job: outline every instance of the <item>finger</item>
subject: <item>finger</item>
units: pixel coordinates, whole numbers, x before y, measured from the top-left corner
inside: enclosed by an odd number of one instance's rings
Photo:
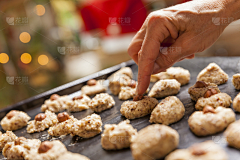
[[[156,63],[154,63],[157,58],[159,54],[159,50],[161,42],[170,35],[168,31],[165,26],[158,26],[160,30],[156,35],[156,32],[152,32],[157,28],[148,27],[147,29],[147,32],[141,50],[140,49],[138,64],[139,62],[138,78],[138,82],[137,93],[140,95],[144,94],[148,87],[150,82],[150,77],[153,72],[154,64]]]
[[[191,59],[195,58],[195,54],[193,54],[191,55],[186,57],[186,59]]]

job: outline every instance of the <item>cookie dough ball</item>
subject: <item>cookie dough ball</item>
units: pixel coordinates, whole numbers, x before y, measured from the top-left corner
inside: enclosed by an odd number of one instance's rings
[[[89,158],[83,155],[75,153],[67,152],[66,153],[60,156],[57,160],[91,160]]]
[[[142,117],[147,115],[151,113],[154,108],[155,108],[158,103],[158,101],[157,99],[145,96],[144,95],[143,99],[136,101],[126,101],[123,103],[122,103],[120,111],[122,115],[126,117],[128,119],[133,119]]]
[[[115,102],[113,98],[107,93],[100,93],[102,94],[98,94],[89,102],[89,106],[93,111],[97,112],[100,112],[113,107],[115,104]]]
[[[39,132],[43,131],[48,128],[56,124],[58,121],[57,117],[55,113],[51,113],[53,112],[47,110],[45,113],[41,113],[35,116],[35,119],[29,122],[27,128],[27,132],[30,133]]]
[[[202,81],[207,82],[214,83],[218,85],[226,83],[228,80],[228,75],[215,63],[211,63],[199,73],[197,77],[197,81]]]
[[[205,106],[203,110],[204,111],[197,111],[195,112],[189,117],[188,122],[190,128],[195,135],[199,136],[203,136],[212,135],[219,132],[223,131],[228,125],[235,121],[235,113],[230,108],[218,107],[215,110],[213,107],[209,106]]]
[[[228,127],[224,133],[224,134],[226,138],[226,140],[229,146],[236,148],[240,150],[240,120],[238,120],[236,121],[228,126]]]
[[[78,112],[88,109],[89,107],[88,105],[91,100],[91,98],[86,95],[80,95],[75,97],[71,100],[73,101],[67,101],[67,106],[68,106],[67,110],[70,112]]]
[[[128,84],[137,83],[128,76],[124,74],[115,74],[113,75],[108,78],[109,82],[109,88],[112,93],[112,94],[117,95],[118,95],[121,90],[121,87],[128,86],[130,85]]]
[[[213,106],[211,107],[215,108],[219,106],[221,106],[227,108],[231,105],[232,101],[230,96],[228,94],[224,93],[220,93],[213,95],[210,97],[206,98],[202,97],[198,99],[197,103],[195,104],[195,108],[198,110],[203,110],[203,109],[206,105]]]
[[[240,90],[240,73],[236,74],[234,74],[232,78],[232,84],[234,85],[235,89]]]
[[[161,80],[155,83],[153,87],[152,88],[149,93],[149,97],[160,98],[168,96],[174,95],[178,93],[180,89],[180,83],[174,79],[169,79],[165,80]]]
[[[127,76],[132,79],[133,77],[133,73],[131,68],[129,67],[124,67],[122,68],[116,72],[111,75],[108,79],[112,79],[114,76],[118,75],[122,75],[123,74]]]
[[[59,113],[57,117],[58,119],[58,123],[53,126],[49,128],[48,133],[49,135],[53,136],[57,136],[66,135],[71,133],[71,128],[72,130],[73,124],[78,120],[72,116],[69,116],[68,113],[64,112],[63,113]]]
[[[102,130],[102,123],[101,118],[100,116],[96,114],[92,114],[92,115],[86,117],[74,123],[71,131],[71,135],[73,136],[77,135],[84,138],[88,138],[93,137],[100,133]]]
[[[101,143],[103,148],[107,150],[114,150],[126,148],[130,147],[130,144],[131,138],[137,134],[137,130],[132,127],[129,120],[127,120],[120,122],[118,125],[114,124],[106,124],[104,127],[105,129],[102,135],[101,136]]]
[[[170,79],[169,78],[169,74],[168,76],[167,72],[162,72],[152,75],[151,76],[150,82],[151,81],[152,82],[156,82],[160,80]]]
[[[45,101],[43,105],[41,107],[41,111],[44,112],[47,110],[48,110],[52,112],[59,112],[64,110],[68,108],[67,102],[68,103],[72,101],[69,96],[65,95],[66,96],[60,96],[56,94],[52,94],[54,95],[51,95],[50,99],[46,100]]]
[[[187,70],[183,68],[179,67],[171,67],[166,70],[166,71],[168,75],[169,79],[176,79],[181,85],[185,85],[185,84],[189,83],[190,77],[190,72]]]
[[[18,137],[11,131],[6,131],[6,133],[2,134],[1,132],[0,137],[0,153],[4,147],[8,142],[12,142],[16,140]]]
[[[81,89],[82,94],[89,95],[87,96],[92,96],[97,94],[102,93],[106,91],[106,87],[105,87],[102,85],[104,80],[98,80],[98,81],[94,79],[92,79],[88,81],[87,84],[88,85],[83,86]]]
[[[65,146],[62,142],[58,140],[53,140],[55,141],[46,141],[42,142],[36,151],[32,151],[27,157],[26,160],[57,160],[65,154],[67,153],[67,150]]]
[[[240,112],[240,93],[234,98],[233,103],[233,107],[235,111]]]
[[[187,149],[178,149],[169,154],[165,159],[166,160],[228,160],[228,157],[225,151],[219,146],[212,141],[207,141],[197,144],[195,144]]]
[[[40,145],[41,141],[37,139],[27,139],[23,137],[19,137],[13,142],[11,142],[7,143],[3,149],[2,154],[8,159],[27,159],[29,154],[32,152],[36,152],[38,148]]]
[[[209,90],[212,90],[213,93],[215,89],[215,93],[220,93],[220,91],[217,85],[216,84],[202,81],[198,81],[194,84],[196,85],[191,86],[188,90],[188,94],[189,93],[191,98],[193,101],[197,101],[199,98],[204,97],[205,93]]]
[[[28,121],[31,119],[25,112],[14,110],[10,111],[1,121],[1,123],[2,129],[6,131],[9,130],[9,131],[16,130],[20,129],[27,125]]]
[[[179,143],[179,135],[177,131],[169,127],[164,125],[155,124],[153,125],[147,126],[147,127],[139,131],[137,136],[133,137],[132,141],[131,146],[132,155],[135,160],[148,160],[157,159],[161,158],[165,156],[177,147]]]
[[[174,123],[178,121],[183,117],[185,113],[185,109],[183,104],[182,103],[177,97],[173,96],[168,96],[170,97],[167,97],[158,104],[152,112],[151,114],[150,121],[152,123],[161,123],[165,125],[170,125],[168,124]]]

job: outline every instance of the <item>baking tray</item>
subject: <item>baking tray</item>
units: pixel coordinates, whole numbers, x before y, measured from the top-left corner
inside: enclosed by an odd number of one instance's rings
[[[240,58],[236,57],[229,58],[223,57],[212,57],[210,58],[196,58],[192,60],[185,60],[177,63],[173,66],[179,66],[189,70],[191,74],[191,79],[189,84],[181,87],[180,91],[176,96],[183,102],[186,111],[184,117],[178,122],[170,125],[173,129],[177,130],[180,136],[180,142],[178,148],[186,148],[195,143],[199,143],[208,140],[212,140],[219,145],[222,146],[229,156],[229,159],[234,160],[240,159],[240,151],[227,146],[222,133],[219,133],[211,136],[201,137],[195,136],[190,130],[188,126],[188,117],[195,111],[194,106],[195,103],[190,99],[188,92],[189,87],[195,84],[198,73],[211,62],[215,62],[229,75],[229,79],[227,83],[219,86],[220,90],[230,95],[233,99],[238,93],[234,88],[231,82],[232,75],[240,72],[240,64],[239,62]],[[0,110],[0,120],[4,117],[6,113],[13,109],[25,111],[32,119],[40,112],[40,107],[44,102],[44,100],[48,99],[52,94],[56,93],[60,95],[68,94],[72,97],[78,94],[82,86],[85,85],[88,80],[93,78],[100,79],[104,78],[105,79],[110,75],[121,68],[127,66],[132,68],[134,75],[134,79],[137,80],[138,67],[132,60],[119,65],[106,69],[91,75],[69,83],[59,87],[20,102],[16,104]],[[57,138],[58,139],[63,142],[69,151],[82,154],[88,157],[92,160],[132,160],[131,152],[130,149],[126,149],[115,151],[106,151],[101,146],[101,136],[100,134],[92,138],[86,139],[76,137],[78,136],[72,137],[69,135]],[[107,93],[112,95],[116,103],[116,105],[112,108],[99,113],[102,119],[103,125],[108,124],[116,124],[126,119],[120,114],[120,108],[123,101],[119,100],[117,96],[113,96],[108,89]],[[39,133],[29,134],[26,131],[26,127],[13,132],[18,136],[23,136],[27,138],[34,138],[39,139],[42,141],[48,140],[47,130]],[[131,123],[138,131],[151,124],[149,122],[150,115],[137,119],[131,120]],[[83,118],[93,113],[90,109],[85,111],[74,113],[71,114],[78,119]],[[236,119],[240,119],[240,114],[236,113]],[[151,83],[150,88],[152,87],[153,83]],[[160,103],[162,99],[158,99]],[[3,158],[2,154],[0,158]]]

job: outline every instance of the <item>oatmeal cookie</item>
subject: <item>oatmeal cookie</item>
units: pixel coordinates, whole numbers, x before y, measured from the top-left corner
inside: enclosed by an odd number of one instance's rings
[[[27,131],[29,133],[39,132],[43,131],[48,128],[52,126],[58,122],[58,121],[57,117],[55,113],[51,113],[53,112],[47,110],[45,113],[41,113],[37,115],[36,115],[34,120],[28,122]]]
[[[233,109],[238,112],[240,112],[240,93],[234,98],[233,103]]]
[[[181,67],[171,67],[166,70],[166,71],[169,78],[167,79],[175,79],[182,85],[187,85],[185,84],[189,83],[190,77],[190,72],[187,70]]]
[[[60,156],[60,158],[59,156],[57,160],[91,160],[89,158],[83,155],[75,153],[67,152],[66,153]]]
[[[232,84],[234,85],[235,89],[240,90],[240,73],[236,73],[238,74],[234,74],[232,78]]]
[[[12,142],[16,140],[18,137],[11,131],[6,131],[6,133],[2,134],[1,132],[0,137],[0,153],[4,147],[8,142]]]
[[[113,107],[115,104],[115,102],[113,98],[107,93],[99,93],[101,94],[97,94],[89,103],[89,106],[92,110],[96,112],[100,112]]]
[[[98,134],[102,131],[102,123],[101,118],[100,116],[96,114],[93,114],[75,122],[72,128],[71,133],[72,136],[77,135],[84,138],[88,138],[93,137]]]
[[[195,144],[187,149],[178,149],[169,154],[165,159],[166,160],[228,160],[228,157],[225,151],[219,146],[212,141],[207,141],[197,144]]]
[[[75,97],[71,100],[73,101],[67,101],[67,103],[66,103],[68,107],[67,110],[70,112],[78,112],[88,109],[89,107],[88,105],[91,100],[91,98],[86,95],[80,95]]]
[[[197,81],[202,81],[206,82],[215,83],[217,85],[219,85],[227,82],[228,80],[228,75],[215,63],[211,63],[199,73],[197,77]]]
[[[22,128],[27,125],[28,121],[31,119],[25,112],[14,110],[10,111],[1,121],[1,125],[3,130],[7,131],[7,130],[11,131],[13,130],[17,130],[21,128]]]
[[[182,103],[177,97],[173,96],[168,96],[170,97],[167,97],[158,104],[154,109],[151,114],[150,121],[152,123],[161,123],[165,125],[170,125],[168,124],[174,123],[178,121],[183,117],[185,113],[185,109],[183,104]]]
[[[154,98],[146,96],[144,96],[143,99],[136,101],[126,101],[123,103],[122,103],[120,111],[122,115],[129,119],[133,119],[142,117],[147,115],[151,113],[154,108],[155,108],[158,103],[158,100]]]
[[[216,84],[202,81],[198,81],[194,84],[196,85],[191,86],[188,90],[188,94],[189,93],[191,98],[193,101],[197,101],[199,98],[204,97],[205,93],[209,90],[213,90],[213,89],[217,92],[215,93],[220,93],[220,91],[217,85]]]
[[[37,150],[40,145],[41,141],[37,139],[27,139],[23,137],[19,137],[13,142],[11,142],[7,143],[3,149],[2,154],[8,159],[27,159],[29,154],[32,152],[37,151]]]
[[[158,124],[154,124],[146,127],[138,132],[137,136],[133,137],[132,141],[131,146],[132,155],[135,160],[148,160],[157,159],[161,158],[165,156],[177,147],[179,143],[179,135],[177,131],[167,126]]]
[[[68,113],[64,112],[63,113],[59,113],[57,117],[58,119],[58,123],[57,123],[53,126],[49,128],[48,133],[49,135],[53,136],[57,136],[66,135],[71,133],[71,128],[72,130],[73,124],[78,120],[72,116],[69,116]]]
[[[236,148],[240,150],[240,120],[238,120],[236,121],[228,126],[228,127],[224,133],[224,134],[226,138],[226,140],[229,146]]]
[[[168,79],[166,80],[161,80],[155,83],[153,87],[152,88],[149,93],[149,97],[160,98],[162,98],[168,96],[174,95],[178,93],[180,89],[180,83],[174,79]]]
[[[54,95],[51,95],[50,99],[46,100],[45,101],[43,105],[41,107],[41,111],[44,112],[47,110],[48,110],[52,112],[59,112],[67,109],[68,107],[67,102],[68,104],[72,101],[69,96],[65,95],[66,96],[60,96],[56,94],[52,94]]]
[[[26,160],[57,160],[62,156],[68,152],[65,146],[62,142],[58,140],[53,140],[55,141],[45,141],[41,143],[37,150],[31,151],[31,153],[27,156]]]
[[[94,79],[92,79],[88,81],[87,84],[88,85],[83,86],[81,89],[82,94],[84,94],[88,96],[92,96],[97,94],[102,93],[106,91],[106,87],[105,87],[102,85],[104,80],[98,80],[98,81]]]
[[[151,77],[150,81],[152,82],[156,82],[160,80],[170,79],[168,74],[166,73],[168,72],[162,72],[155,74],[151,75]]]
[[[197,103],[195,104],[195,108],[198,110],[203,110],[203,109],[206,105],[213,106],[211,107],[215,108],[219,106],[221,106],[227,108],[231,105],[232,101],[230,96],[228,94],[224,93],[217,93],[219,94],[215,94],[210,97],[206,98],[202,97],[198,99]]]
[[[105,130],[104,131],[102,135],[101,133],[101,143],[103,148],[107,150],[114,150],[126,148],[130,147],[130,144],[131,138],[137,134],[137,130],[132,127],[129,120],[127,120],[120,122],[118,125],[114,124],[107,124],[104,126]]]
[[[230,108],[218,107],[215,110],[213,107],[209,106],[205,106],[203,110],[204,111],[197,111],[195,112],[189,117],[188,122],[190,128],[193,133],[198,136],[203,136],[212,135],[219,132],[223,131],[228,125],[235,121],[235,113]]]
[[[127,76],[132,79],[133,77],[133,73],[131,68],[129,67],[124,67],[122,68],[111,75],[108,79],[112,79],[114,76],[118,75],[122,75],[123,74]]]

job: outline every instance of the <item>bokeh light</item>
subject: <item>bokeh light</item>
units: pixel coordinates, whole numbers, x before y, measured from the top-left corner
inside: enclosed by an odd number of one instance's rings
[[[28,43],[31,39],[31,37],[29,33],[27,32],[22,32],[19,37],[19,38],[22,43]]]
[[[49,58],[45,55],[40,55],[38,58],[38,62],[40,65],[44,65],[48,64],[49,60]]]
[[[0,63],[4,64],[8,62],[9,60],[9,56],[5,53],[1,53],[0,56]]]
[[[31,62],[32,60],[32,58],[30,54],[28,53],[24,53],[22,54],[20,60],[21,58],[22,63],[27,64]]]
[[[38,16],[41,16],[45,14],[45,7],[42,5],[38,5],[35,7],[35,11]]]

